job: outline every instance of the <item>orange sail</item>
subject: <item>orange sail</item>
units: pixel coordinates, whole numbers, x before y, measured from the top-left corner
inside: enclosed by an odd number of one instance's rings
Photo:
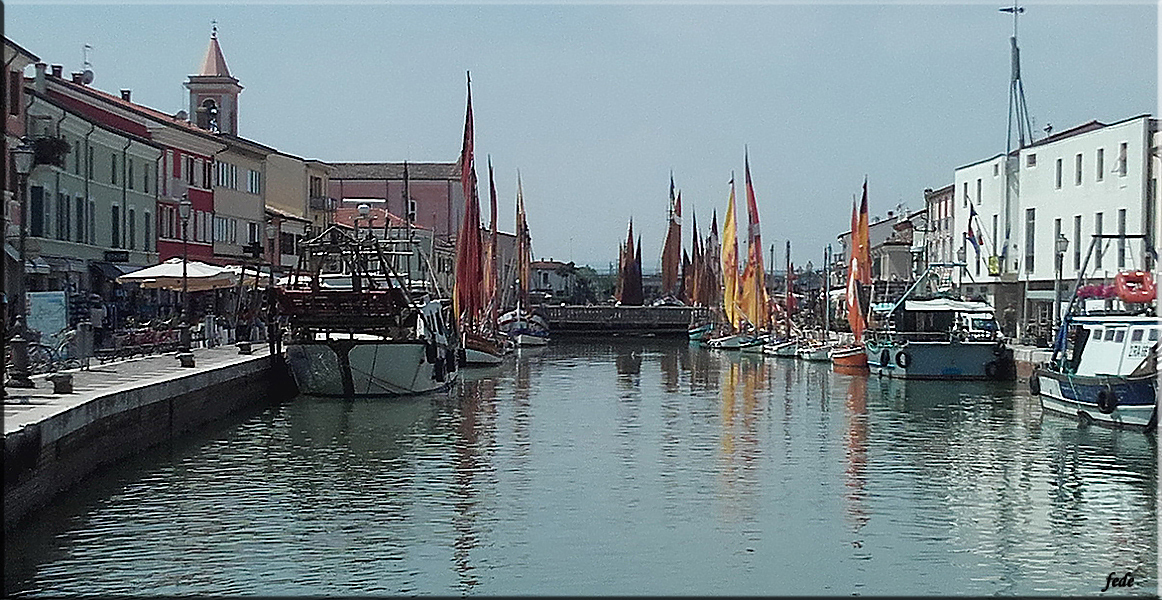
[[[745,166],[745,178],[747,197],[748,221],[748,255],[740,286],[740,306],[746,318],[758,330],[765,330],[768,325],[768,302],[765,284],[765,272],[763,267],[762,250],[758,210],[749,169],[749,160],[747,156]]]
[[[518,302],[520,306],[525,307],[529,306],[529,295],[531,272],[531,236],[528,228],[523,200],[523,191],[520,176],[518,171],[517,210],[516,225],[517,245]]]
[[[492,331],[496,331],[498,327],[498,321],[499,299],[498,295],[499,283],[499,259],[497,217],[497,196],[493,168],[489,156],[488,162],[490,197],[490,218],[489,235],[484,254],[485,263],[484,276],[484,300],[488,318],[487,322]]]
[[[737,305],[738,287],[738,255],[735,213],[735,186],[733,176],[730,182],[730,194],[723,228],[721,258],[723,290],[723,306],[726,319],[732,329],[738,330],[741,324],[741,314]]]
[[[663,297],[677,297],[679,289],[679,278],[681,267],[681,197],[680,191],[675,199],[673,179],[671,175],[670,201],[667,233],[664,243],[661,262],[662,271],[661,292]]]
[[[476,323],[484,306],[482,250],[479,204],[473,154],[473,126],[470,84],[469,80],[467,108],[463,145],[460,161],[462,184],[465,202],[464,215],[457,238],[457,255],[453,296],[454,312],[462,332],[472,329]]]
[[[865,179],[862,201],[858,211],[853,200],[851,249],[846,294],[846,304],[849,323],[857,345],[862,342],[862,335],[866,327],[866,309],[861,298],[863,285],[870,285],[870,259],[867,202],[867,188]]]

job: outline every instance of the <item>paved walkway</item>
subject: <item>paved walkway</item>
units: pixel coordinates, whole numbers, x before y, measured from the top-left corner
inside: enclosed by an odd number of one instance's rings
[[[91,368],[86,370],[71,369],[62,372],[73,374],[73,394],[53,395],[53,384],[46,379],[47,374],[32,376],[34,388],[5,387],[4,412],[4,431],[5,435],[108,394],[179,378],[206,370],[263,358],[268,355],[268,346],[264,343],[254,343],[254,354],[242,356],[234,345],[193,349],[196,366],[192,368],[182,368],[175,352],[103,363],[92,358]]]

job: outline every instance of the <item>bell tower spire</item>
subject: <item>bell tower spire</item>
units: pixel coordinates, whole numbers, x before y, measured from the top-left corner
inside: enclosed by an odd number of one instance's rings
[[[198,74],[190,75],[184,85],[190,92],[190,106],[189,113],[197,126],[207,130],[238,135],[238,95],[243,89],[236,78],[231,75],[228,68],[217,37],[218,29],[216,20],[211,22],[212,28],[210,42]]]

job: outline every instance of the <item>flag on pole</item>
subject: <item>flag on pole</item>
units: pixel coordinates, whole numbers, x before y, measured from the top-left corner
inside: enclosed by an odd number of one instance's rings
[[[974,232],[973,223],[977,216],[974,206],[970,203],[970,213],[968,223],[967,234],[968,241],[973,245],[978,261],[980,257],[980,240],[977,233]]]

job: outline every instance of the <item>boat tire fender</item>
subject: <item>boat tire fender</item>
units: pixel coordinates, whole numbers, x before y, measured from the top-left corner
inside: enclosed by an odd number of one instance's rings
[[[898,351],[895,358],[897,364],[900,368],[907,369],[910,364],[910,356],[907,352],[903,351]]]
[[[998,342],[993,348],[993,354],[998,357],[1003,355],[1005,350],[1004,343]]]
[[[881,368],[887,368],[891,366],[891,357],[890,350],[885,348],[881,352],[879,362]]]
[[[999,368],[997,361],[990,361],[984,365],[984,371],[986,376],[990,379],[997,379]],[[1030,378],[1030,387],[1032,388],[1033,384],[1032,382],[1036,380],[1036,374]]]
[[[446,380],[445,366],[443,361],[435,360],[437,361],[433,361],[433,379],[438,382],[442,382]]]
[[[1116,409],[1118,402],[1117,398],[1112,389],[1106,388],[1099,391],[1097,395],[1097,404],[1100,411],[1104,414],[1110,414]]]
[[[429,339],[424,341],[425,347],[425,355],[428,362],[433,364],[437,363],[439,358],[438,349],[434,341]]]
[[[448,348],[445,352],[445,359],[446,371],[449,373],[455,372],[457,367],[456,353],[454,349]]]
[[[1029,377],[1029,388],[1032,394],[1036,395],[1040,395],[1041,391],[1039,376],[1035,373]],[[994,362],[989,364],[995,364]]]

